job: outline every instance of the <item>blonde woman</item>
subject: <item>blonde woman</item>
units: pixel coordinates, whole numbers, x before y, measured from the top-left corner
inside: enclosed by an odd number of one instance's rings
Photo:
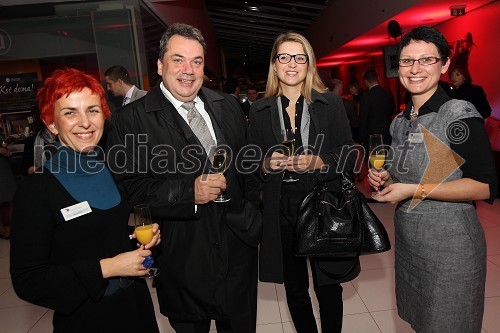
[[[271,53],[265,97],[252,104],[248,137],[251,144],[256,144],[263,153],[259,166],[261,176],[264,229],[260,250],[260,281],[284,283],[288,305],[297,333],[313,333],[318,331],[308,291],[309,281],[306,259],[295,257],[293,251],[293,233],[296,222],[298,205],[307,192],[320,182],[326,182],[330,188],[341,186],[339,169],[352,170],[354,159],[345,157],[341,152],[353,144],[349,123],[340,96],[328,91],[317,74],[315,56],[309,43],[301,34],[287,33],[277,37]],[[359,263],[357,258],[347,258],[339,261],[323,260],[311,260],[314,288],[320,307],[322,333],[341,332],[343,309],[341,282],[351,280],[359,274]],[[295,142],[295,153],[291,156],[284,155],[282,132],[286,129],[292,130]],[[350,271],[341,278],[332,277]],[[290,178],[297,181],[289,182]]]

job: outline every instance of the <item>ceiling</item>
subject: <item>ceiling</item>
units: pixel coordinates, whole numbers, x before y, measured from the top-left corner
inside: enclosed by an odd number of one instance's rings
[[[453,18],[450,13],[451,6],[465,7],[466,13],[498,0],[399,0],[397,4],[402,9],[396,8],[396,4],[385,1],[343,0],[304,0],[300,1],[284,0],[250,1],[236,0],[205,0],[206,6],[216,34],[226,59],[238,60],[244,63],[268,63],[273,42],[278,34],[289,31],[299,32],[309,38],[319,58],[317,66],[332,66],[370,61],[375,56],[380,56],[384,47],[396,43],[397,39],[389,36],[387,25],[390,20],[397,20],[404,34],[419,25],[435,26]],[[328,29],[335,31],[329,39],[336,38],[342,42],[325,51],[326,42],[318,40],[317,35],[328,33]],[[356,35],[348,35],[356,32],[361,26],[363,30]],[[347,36],[346,40],[340,40],[338,34]],[[377,9],[384,14],[376,13]]]
[[[260,0],[249,1],[237,0],[206,0],[205,3],[220,45],[224,52],[226,59],[232,59],[247,62],[268,64],[270,51],[277,35],[289,31],[304,33],[323,11],[329,0],[305,0],[301,1],[271,0],[264,1]]]
[[[368,61],[381,54],[384,47],[397,41],[389,36],[386,24],[391,20],[396,20],[402,28],[403,33],[410,31],[414,26],[423,25],[434,26],[451,19],[450,7],[458,5],[465,6],[466,13],[499,0],[377,0],[205,0],[205,5],[217,38],[226,60],[238,61],[242,63],[267,64],[273,43],[278,34],[289,31],[301,32],[310,40],[318,58],[318,66],[334,66]],[[187,7],[197,10],[194,0],[139,0],[148,3],[156,3]],[[1,0],[0,7],[12,5],[45,3],[45,0]],[[52,2],[64,2],[68,0],[52,0]],[[69,0],[73,1],[87,2],[81,0]]]

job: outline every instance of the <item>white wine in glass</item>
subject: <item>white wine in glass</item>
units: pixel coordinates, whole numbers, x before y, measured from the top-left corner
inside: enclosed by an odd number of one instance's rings
[[[137,241],[141,244],[144,245],[148,244],[152,240],[154,236],[153,232],[152,225],[153,224],[148,204],[142,204],[134,206],[135,233]],[[145,268],[149,268],[149,273],[143,276],[143,278],[150,278],[154,277],[159,274],[159,270],[156,268],[152,268],[151,265],[155,262],[151,256],[147,256],[144,260],[143,264]]]
[[[290,129],[285,129],[283,130],[282,131],[282,136],[283,140],[282,143],[286,148],[285,155],[289,156],[293,156],[295,153],[295,137],[294,132]],[[283,182],[288,183],[292,183],[298,181],[298,179],[292,177],[292,173],[288,172],[288,177],[283,178]]]
[[[224,149],[220,148],[215,150],[215,152],[213,156],[212,167],[213,171],[220,174],[224,174],[224,173],[227,169],[229,165],[228,152]],[[231,199],[225,195],[225,193],[221,192],[223,193],[219,194],[217,198],[213,200],[216,203],[225,203],[230,201]]]

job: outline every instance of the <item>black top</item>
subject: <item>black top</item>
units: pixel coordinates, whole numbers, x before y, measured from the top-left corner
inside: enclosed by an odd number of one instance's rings
[[[61,209],[80,203],[72,197],[53,175],[44,170],[44,173],[34,174],[28,177],[21,185],[14,199],[14,208],[11,244],[11,275],[14,288],[19,297],[29,302],[55,310],[53,323],[55,332],[131,332],[159,332],[150,295],[144,279],[134,279],[132,284],[119,278],[103,279],[99,261],[133,249],[129,240],[127,225],[129,210],[127,203],[123,200],[116,206],[106,210],[101,210],[91,206],[92,212],[67,221],[62,216]],[[113,284],[112,280],[126,288],[119,288],[109,295],[108,285]]]
[[[481,86],[475,85],[469,82],[465,82],[459,87],[454,89],[450,89],[448,92],[451,97],[456,99],[465,100],[471,102],[475,106],[476,110],[480,113],[483,118],[487,118],[491,115],[492,109],[488,102],[485,92]]]
[[[462,124],[465,124],[469,133],[466,140],[458,142],[450,141],[450,148],[466,161],[459,167],[463,173],[462,178],[470,178],[483,183],[489,184],[490,192],[490,198],[487,202],[492,203],[496,195],[497,188],[496,184],[497,178],[496,179],[495,165],[491,151],[490,142],[484,127],[484,121],[476,116],[455,121],[449,124],[449,129],[458,128],[463,128]],[[434,112],[438,112],[440,107],[445,103],[451,99],[442,88],[439,88],[422,106],[419,111],[419,116]],[[403,115],[410,120],[410,113],[412,102],[407,105]]]

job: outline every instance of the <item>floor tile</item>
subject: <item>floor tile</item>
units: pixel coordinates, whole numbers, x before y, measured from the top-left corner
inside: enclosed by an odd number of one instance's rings
[[[490,263],[488,263],[487,266],[486,287],[485,290],[485,297],[500,297],[500,267]]]
[[[500,297],[485,298],[485,310],[483,318],[483,328],[486,332],[491,333],[496,333],[500,332],[500,315],[499,317],[500,309]]]
[[[0,258],[4,257],[9,255],[10,251],[10,241],[8,240],[0,239]]]
[[[487,254],[490,255],[500,255],[500,227],[491,227],[487,228],[484,228],[485,235],[487,246]],[[500,218],[500,213],[499,215],[499,220]]]
[[[257,324],[264,324],[281,323],[280,309],[277,301],[277,297],[276,288],[274,283],[259,283],[258,290],[257,320]]]
[[[31,305],[31,304],[20,299],[15,293],[14,289],[12,287],[8,289],[1,295],[0,300],[0,308],[14,307],[21,306],[26,306]]]
[[[10,260],[9,256],[5,256],[0,258],[0,279],[6,278],[10,278],[10,269],[9,264],[10,266]]]
[[[495,264],[496,266],[500,267],[500,255],[489,255],[488,257],[487,255],[487,260],[491,263]]]
[[[257,325],[256,333],[283,333],[283,327],[281,322],[277,323],[271,324],[265,324]]]
[[[5,292],[12,287],[12,284],[10,278],[2,278],[4,279],[0,279],[0,296]]]
[[[26,306],[21,306],[4,308],[0,308],[0,323],[1,331],[7,333],[25,333],[29,331],[42,317],[47,311],[47,309],[42,307],[31,305]],[[43,332],[44,333],[48,333],[53,331]]]
[[[356,333],[382,333],[372,317],[369,313],[364,313],[362,314],[347,315],[343,317],[343,332]]]
[[[398,315],[396,310],[387,310],[385,311],[381,311],[371,312],[371,314],[382,333],[413,333],[415,332],[408,323],[402,320]]]
[[[368,310],[351,282],[347,282],[342,284],[343,290],[343,296],[344,306],[343,315],[364,313],[368,312]]]
[[[392,243],[392,249],[388,251],[381,253],[376,254],[364,255],[360,256],[360,262],[362,270],[369,270],[374,269],[394,267],[394,243]]]
[[[368,309],[370,311],[375,311],[395,309],[396,305],[394,291],[394,268],[383,268],[372,270],[364,271],[355,279],[352,282],[355,288]]]
[[[51,310],[47,310],[45,314],[43,316],[34,326],[28,333],[48,333],[53,332],[53,327],[52,323],[53,315],[53,311]]]

